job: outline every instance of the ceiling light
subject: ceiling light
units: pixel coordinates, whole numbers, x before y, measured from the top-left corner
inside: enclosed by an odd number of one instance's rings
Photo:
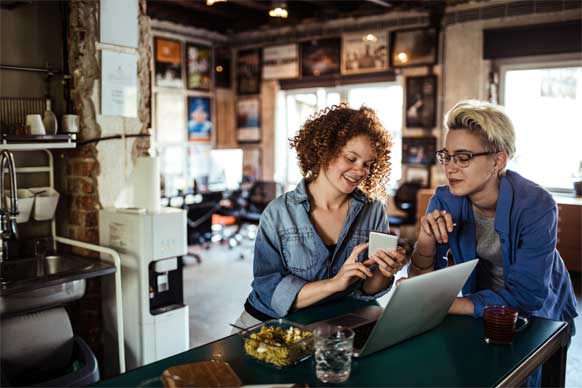
[[[219,66],[216,66],[216,72],[222,72],[224,70],[222,66],[221,65],[217,65]]]
[[[206,0],[206,4],[207,6],[211,6],[215,4],[216,3],[225,2],[228,0]]]
[[[402,63],[407,63],[408,61],[408,56],[406,53],[402,52],[401,52],[397,54],[397,56],[398,60]]]
[[[374,34],[370,33],[362,37],[362,40],[365,42],[377,42],[378,40],[378,39]]]
[[[285,18],[289,17],[288,16],[287,6],[285,2],[274,3],[273,6],[269,12],[269,16],[274,17]]]

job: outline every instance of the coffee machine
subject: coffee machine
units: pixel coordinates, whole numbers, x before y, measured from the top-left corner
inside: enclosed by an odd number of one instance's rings
[[[187,241],[186,211],[180,209],[163,208],[158,212],[149,212],[142,208],[106,208],[99,212],[99,232],[101,245],[114,249],[121,255],[123,312],[125,344],[126,369],[130,370],[189,349],[189,341],[188,306],[184,304],[183,295],[182,257],[187,253]],[[108,327],[114,320],[113,304],[109,303],[114,291],[114,283],[102,284],[103,294],[103,310],[106,318],[104,322],[106,335],[105,346],[105,359],[112,361],[106,364],[104,372],[106,376],[115,374],[116,335],[113,327]]]

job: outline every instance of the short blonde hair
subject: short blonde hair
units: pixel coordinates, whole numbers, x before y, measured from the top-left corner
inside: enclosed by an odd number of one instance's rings
[[[481,139],[486,151],[495,152],[505,151],[510,159],[516,154],[516,148],[515,144],[516,140],[515,131],[512,123],[502,107],[485,101],[473,100],[465,100],[457,103],[446,114],[444,120],[444,129],[451,130],[465,129],[477,134]]]

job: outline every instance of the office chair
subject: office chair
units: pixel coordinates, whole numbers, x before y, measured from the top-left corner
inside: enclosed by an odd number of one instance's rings
[[[235,240],[241,242],[243,239],[243,230],[247,239],[252,240],[256,239],[256,233],[260,218],[262,213],[269,203],[283,193],[283,186],[279,183],[272,181],[257,181],[252,187],[247,194],[242,194],[242,201],[240,201],[243,205],[238,214],[239,228],[234,236]],[[244,259],[244,255],[242,252],[239,258]]]
[[[220,203],[208,202],[202,202],[198,204],[189,205],[187,208],[187,235],[188,245],[200,245],[205,249],[209,249],[209,243],[212,238],[212,216],[220,207]],[[201,263],[201,256],[194,252],[188,250],[188,255],[194,257],[198,263]]]
[[[417,198],[417,193],[422,187],[421,183],[417,182],[404,182],[397,190],[394,196],[394,202],[397,208],[405,212],[404,216],[389,215],[389,225],[396,227],[407,225],[412,225],[416,224]]]

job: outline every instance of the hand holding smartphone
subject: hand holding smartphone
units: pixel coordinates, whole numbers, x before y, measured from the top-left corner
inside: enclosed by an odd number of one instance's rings
[[[368,256],[372,258],[378,249],[389,251],[396,250],[398,245],[398,237],[390,234],[378,232],[370,232],[369,241]]]

